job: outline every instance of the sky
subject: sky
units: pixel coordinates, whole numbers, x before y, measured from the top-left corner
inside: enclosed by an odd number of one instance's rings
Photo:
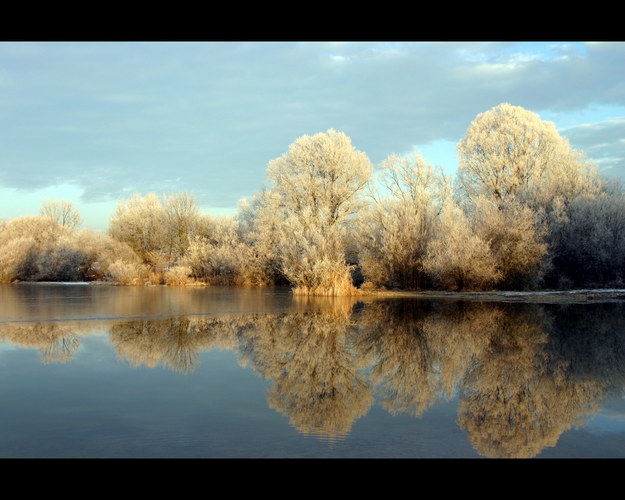
[[[69,200],[80,211],[84,227],[105,231],[117,204],[134,194],[192,192],[203,210],[212,215],[235,214],[239,200],[250,197],[267,183],[267,163],[285,154],[298,137],[334,129],[348,135],[355,149],[365,152],[375,167],[389,155],[418,153],[453,177],[457,168],[456,147],[477,115],[505,102],[522,107],[555,124],[560,134],[595,162],[604,174],[625,179],[625,42],[310,42],[7,42],[0,42],[0,220],[37,213],[43,199]]]

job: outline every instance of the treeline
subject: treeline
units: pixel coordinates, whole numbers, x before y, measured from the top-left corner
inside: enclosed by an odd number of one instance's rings
[[[193,195],[185,192],[162,197],[150,194],[119,202],[105,235],[79,228],[80,216],[69,202],[45,202],[38,216],[22,217],[0,224],[0,280],[103,280],[126,284],[180,284],[195,283],[239,285],[290,284],[296,294],[333,295],[355,294],[376,288],[474,290],[602,287],[623,287],[625,278],[625,196],[621,185],[601,177],[593,163],[561,137],[553,124],[520,107],[503,104],[477,116],[458,145],[459,171],[453,180],[418,154],[407,156],[391,155],[374,170],[366,154],[355,149],[346,135],[333,130],[297,139],[283,156],[268,163],[268,186],[242,202],[233,217],[215,217],[201,212]]]

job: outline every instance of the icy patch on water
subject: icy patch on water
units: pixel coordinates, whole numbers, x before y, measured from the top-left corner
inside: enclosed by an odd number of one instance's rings
[[[92,284],[92,282],[82,281],[42,281],[40,282],[22,282],[31,285],[29,284],[46,285],[88,285]]]

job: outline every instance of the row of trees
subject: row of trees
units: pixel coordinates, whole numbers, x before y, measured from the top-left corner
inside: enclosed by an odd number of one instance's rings
[[[625,196],[621,186],[602,178],[593,164],[561,137],[553,124],[520,107],[503,104],[477,116],[458,145],[459,171],[453,180],[418,154],[389,156],[375,171],[366,154],[355,149],[346,135],[333,130],[297,139],[283,156],[268,163],[268,186],[242,202],[234,217],[214,217],[201,213],[193,194],[181,193],[159,198],[153,193],[120,202],[111,218],[107,236],[76,230],[78,217],[67,204],[45,204],[39,217],[10,221],[0,228],[1,279],[39,279],[56,274],[51,255],[76,250],[70,268],[85,277],[111,279],[127,283],[154,282],[180,284],[193,280],[208,283],[257,285],[288,282],[298,294],[344,295],[377,288],[516,289],[597,286],[622,286],[625,275]],[[87,246],[80,239],[92,238],[97,248],[120,246],[119,258],[112,260],[104,250],[82,257]],[[55,234],[42,243],[36,239],[47,232],[27,227],[35,221],[54,225]],[[32,256],[21,262],[17,254]]]

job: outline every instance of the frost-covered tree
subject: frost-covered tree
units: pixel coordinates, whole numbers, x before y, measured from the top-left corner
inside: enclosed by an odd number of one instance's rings
[[[154,266],[162,266],[167,246],[167,234],[165,230],[165,212],[161,202],[156,194],[151,193],[143,197],[137,194],[133,195],[129,200],[118,202],[116,209],[109,222],[108,232],[114,238],[129,245],[141,258],[147,264]]]
[[[353,293],[354,289],[345,256],[350,221],[361,205],[359,195],[371,176],[372,167],[366,154],[355,149],[350,140],[344,133],[330,129],[325,133],[301,136],[291,144],[287,153],[270,162],[267,170],[272,192],[280,198],[275,216],[279,219],[278,251],[283,274],[294,285],[296,293],[331,294]]]
[[[319,133],[313,136],[305,135],[298,138],[291,144],[287,153],[269,163],[268,175],[272,185],[272,190],[280,195],[284,208],[292,213],[299,213],[305,209],[309,209],[310,213],[306,218],[306,222],[329,226],[344,224],[347,218],[355,213],[359,205],[357,195],[363,188],[371,176],[372,168],[369,160],[365,153],[356,150],[353,146],[350,138],[343,133],[331,129],[324,133]]]
[[[504,286],[535,286],[546,276],[552,283],[557,281],[558,267],[563,261],[557,255],[570,254],[572,249],[563,249],[566,229],[576,198],[595,198],[601,190],[601,182],[595,166],[579,151],[572,149],[567,140],[560,136],[553,123],[541,120],[538,115],[517,106],[502,104],[477,116],[458,145],[459,161],[456,196],[480,235],[490,241],[491,250],[498,260]]]
[[[579,161],[576,152],[571,149],[568,141],[561,137],[553,123],[543,120],[536,114],[521,107],[503,103],[486,112],[479,114],[469,127],[465,137],[458,143],[458,184],[460,193],[467,199],[480,195],[491,198],[501,205],[518,195],[522,190],[533,189],[548,175],[566,170],[568,166]]]
[[[39,212],[40,215],[50,218],[62,226],[72,230],[78,229],[82,221],[78,210],[73,206],[72,202],[65,200],[43,200]]]
[[[512,289],[526,289],[539,287],[550,265],[548,246],[545,240],[545,227],[534,210],[527,206],[515,200],[510,201],[505,207],[501,207],[497,202],[484,196],[479,196],[475,201],[475,209],[472,222],[475,231],[479,238],[488,242],[490,250],[495,260],[495,267],[499,278],[496,284],[501,288]]]
[[[280,219],[275,215],[280,213],[280,208],[282,204],[281,196],[276,192],[264,188],[248,199],[244,199],[240,201],[236,218],[238,222],[238,233],[242,243],[247,247],[253,256],[252,260],[256,265],[258,277],[265,283],[275,283],[283,280],[281,269],[281,259],[278,253],[278,248],[280,232]]]
[[[597,286],[623,286],[625,282],[625,194],[620,187],[606,185],[598,195],[588,195],[578,196],[566,202],[559,201],[550,213],[550,230],[549,241],[554,268],[548,277],[552,285],[560,287]]]
[[[164,219],[164,226],[170,258],[175,263],[184,256],[188,247],[198,219],[199,207],[193,194],[184,192],[182,193],[175,193],[164,197],[163,205]]]
[[[408,156],[391,155],[381,164],[374,182],[370,183],[370,203],[366,211],[361,214],[359,226],[359,259],[365,281],[377,286],[408,288],[419,288],[425,284],[426,276],[423,265],[429,243],[435,235],[437,220],[444,204],[451,194],[450,182],[444,175],[441,169],[428,164],[420,154]]]
[[[497,262],[490,249],[489,242],[476,233],[464,212],[451,201],[447,201],[436,226],[436,234],[428,246],[426,255],[423,262],[424,271],[433,279],[435,283],[451,289],[463,289],[474,290],[487,289],[495,285],[501,277],[501,269],[498,269]]]

